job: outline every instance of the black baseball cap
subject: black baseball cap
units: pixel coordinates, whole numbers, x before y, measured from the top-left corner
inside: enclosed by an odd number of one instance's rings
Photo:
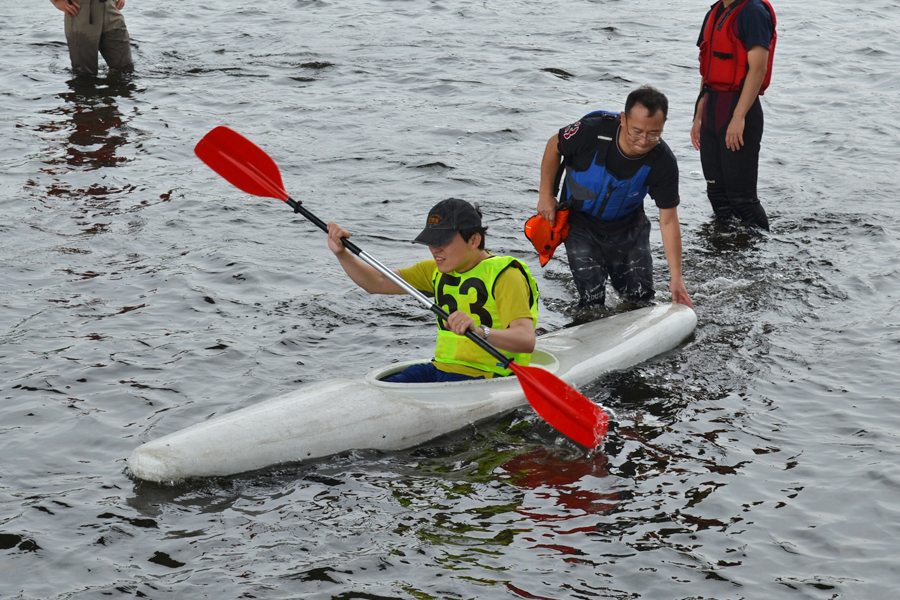
[[[452,198],[440,202],[431,209],[428,216],[425,229],[415,238],[414,242],[432,247],[445,245],[453,239],[458,231],[482,227],[481,216],[477,209],[464,200]]]

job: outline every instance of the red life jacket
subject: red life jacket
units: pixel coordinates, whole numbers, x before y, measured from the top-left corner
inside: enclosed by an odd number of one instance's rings
[[[747,0],[738,0],[729,7],[725,8],[720,18],[716,17],[718,1],[713,5],[704,27],[700,49],[700,70],[703,77],[703,85],[717,92],[740,90],[748,71],[748,50],[738,38],[737,18],[742,9],[748,4]],[[766,74],[758,94],[763,95],[770,83],[777,36],[775,31],[776,19],[774,9],[768,0],[761,0],[771,14],[773,29],[773,36],[770,42]]]

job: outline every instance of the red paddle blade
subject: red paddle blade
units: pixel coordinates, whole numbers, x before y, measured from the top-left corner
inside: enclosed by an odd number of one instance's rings
[[[280,171],[272,158],[255,144],[240,134],[227,127],[219,126],[207,133],[198,143],[195,148],[195,154],[212,169],[232,184],[248,194],[274,198],[285,201],[290,197],[284,189]]]
[[[609,418],[607,414],[597,405],[573,388],[554,375],[541,368],[521,366],[513,362],[508,366],[516,374],[529,402],[536,412],[548,423],[565,436],[582,445],[592,449],[600,444],[607,432]]]

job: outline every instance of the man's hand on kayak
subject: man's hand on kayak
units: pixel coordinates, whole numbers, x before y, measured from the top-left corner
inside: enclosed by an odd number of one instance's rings
[[[681,278],[676,279],[674,277],[670,282],[670,290],[672,294],[672,302],[675,303],[683,304],[693,309],[694,307],[686,289],[684,282]]]

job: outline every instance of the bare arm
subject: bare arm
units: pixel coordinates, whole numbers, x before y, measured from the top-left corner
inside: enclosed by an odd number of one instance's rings
[[[698,151],[700,148],[700,132],[703,112],[707,98],[706,94],[704,93],[702,84],[699,98],[696,107],[691,133],[691,139],[693,147]]]
[[[80,4],[73,0],[71,2],[68,0],[50,0],[53,5],[58,9],[73,17],[77,15],[80,10]],[[120,0],[124,3],[124,0]]]
[[[767,72],[769,50],[757,44],[748,51],[748,71],[739,100],[734,111],[726,133],[726,146],[733,151],[737,151],[744,145],[743,136],[746,115],[757,98]]]
[[[553,226],[558,202],[554,194],[554,186],[562,157],[557,146],[558,135],[554,135],[547,142],[541,164],[541,173],[539,197],[537,208],[538,213]]]
[[[693,309],[693,305],[684,284],[682,273],[682,244],[680,228],[676,207],[666,209],[660,209],[660,229],[666,258],[670,272],[670,288],[673,303],[685,304]]]
[[[383,275],[379,271],[355,257],[352,253],[345,248],[340,240],[345,237],[350,238],[350,232],[331,221],[328,225],[328,246],[338,259],[342,267],[347,274],[359,287],[372,294],[402,294],[406,293],[402,288]]]

